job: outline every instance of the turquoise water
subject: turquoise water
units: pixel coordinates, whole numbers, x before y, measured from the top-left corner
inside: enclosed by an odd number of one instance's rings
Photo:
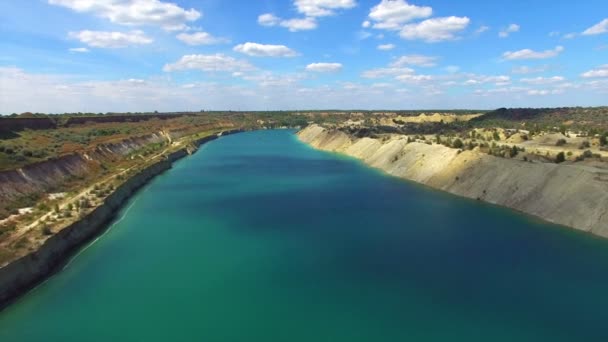
[[[553,341],[608,341],[608,242],[569,229],[543,224],[507,210],[459,198],[385,176],[350,159],[316,151],[298,142],[291,131],[260,131],[229,136],[205,145],[198,153],[177,163],[174,169],[156,178],[126,206],[108,232],[76,257],[65,270],[0,314],[0,341]]]

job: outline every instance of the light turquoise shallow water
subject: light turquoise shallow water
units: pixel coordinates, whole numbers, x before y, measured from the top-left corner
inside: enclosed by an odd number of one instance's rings
[[[466,200],[381,175],[352,160],[316,151],[298,142],[290,131],[265,131],[233,135],[207,144],[197,154],[176,164],[174,169],[157,178],[129,203],[109,232],[71,261],[67,269],[0,314],[0,341],[563,341],[608,341],[608,295],[608,242],[575,231],[539,223],[506,210]]]

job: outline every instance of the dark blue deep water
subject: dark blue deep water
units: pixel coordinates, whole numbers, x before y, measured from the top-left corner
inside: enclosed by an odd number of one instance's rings
[[[172,170],[160,176],[130,201],[106,235],[80,253],[65,270],[0,314],[0,341],[375,341],[608,341],[608,242],[570,229],[545,224],[508,210],[466,200],[383,175],[353,160],[314,150],[297,141],[292,131],[260,131],[225,137],[205,145],[198,153],[177,163]]]

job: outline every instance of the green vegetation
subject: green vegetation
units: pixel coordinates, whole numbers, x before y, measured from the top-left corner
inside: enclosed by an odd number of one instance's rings
[[[462,141],[458,138],[456,138],[452,143],[452,147],[459,149],[463,148],[464,145]]]

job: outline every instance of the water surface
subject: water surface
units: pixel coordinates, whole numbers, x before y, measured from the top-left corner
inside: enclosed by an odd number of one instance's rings
[[[353,160],[314,150],[297,141],[292,131],[260,131],[229,136],[205,145],[198,153],[177,163],[172,170],[158,177],[127,205],[109,231],[72,261],[65,270],[0,314],[0,341],[452,341],[608,341],[608,295],[608,242],[568,229],[545,224],[503,209],[459,198],[385,176]]]

